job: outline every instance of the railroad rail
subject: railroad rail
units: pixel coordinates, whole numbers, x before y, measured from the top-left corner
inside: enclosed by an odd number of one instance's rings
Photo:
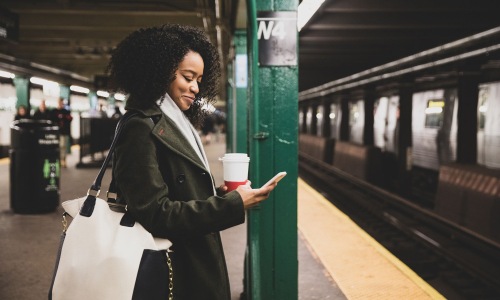
[[[302,178],[321,193],[331,202],[345,213],[363,229],[448,299],[500,299],[500,245],[467,229],[456,225],[427,209],[423,208],[408,200],[379,188],[357,178],[311,156],[300,154],[299,165],[299,172]]]

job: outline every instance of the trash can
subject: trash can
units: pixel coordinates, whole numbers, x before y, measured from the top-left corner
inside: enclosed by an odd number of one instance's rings
[[[11,148],[9,153],[10,159],[10,199],[11,209],[16,213],[44,213],[54,211],[59,204],[59,180],[60,176],[59,145],[59,128],[48,121],[21,120],[12,122],[11,129]]]

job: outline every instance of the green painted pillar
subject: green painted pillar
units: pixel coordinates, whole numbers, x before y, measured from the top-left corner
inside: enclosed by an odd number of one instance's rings
[[[70,100],[70,90],[69,86],[64,85],[60,85],[60,97],[66,100],[67,101],[67,105],[71,105]]]
[[[94,110],[97,109],[97,104],[98,100],[97,96],[96,91],[90,91],[88,94],[89,101],[90,105],[90,110]]]
[[[247,6],[249,25],[248,39],[249,67],[249,128],[250,178],[254,187],[260,186],[277,173],[285,170],[288,174],[271,194],[270,198],[248,212],[248,233],[245,280],[245,293],[248,299],[266,299],[283,300],[298,299],[297,219],[298,137],[298,56],[296,16],[298,1],[294,0],[271,1],[267,0],[247,0]]]
[[[113,95],[110,94],[107,99],[108,107],[108,109],[110,109],[114,110],[116,106],[116,100]]]
[[[234,102],[236,101],[235,97],[234,88],[235,90],[234,81],[234,61],[228,63],[227,69],[228,79],[226,83],[226,93],[227,97],[226,106],[226,152],[229,153],[234,152],[235,146],[234,138],[235,132],[234,127],[236,126],[234,122],[233,110]]]
[[[235,54],[235,58],[233,66],[234,73],[233,80],[233,100],[230,107],[231,111],[227,111],[232,117],[231,139],[230,139],[232,151],[238,153],[248,153],[248,114],[247,101],[248,75],[247,40],[246,30],[236,30],[234,36]]]
[[[17,108],[22,105],[26,107],[28,112],[29,113],[31,109],[30,104],[30,83],[29,78],[19,77],[16,76],[13,80],[16,90],[16,94],[17,98],[16,107]]]

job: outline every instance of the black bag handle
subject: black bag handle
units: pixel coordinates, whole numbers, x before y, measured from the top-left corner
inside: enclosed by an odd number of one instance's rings
[[[126,205],[125,203],[121,203],[116,192],[114,173],[113,173],[111,177],[111,181],[109,185],[108,192],[106,193],[107,201],[110,207],[114,210],[124,210]],[[149,117],[154,126],[158,123],[162,116],[158,115],[157,115]]]
[[[126,121],[135,116],[140,114],[137,112],[127,111],[122,117],[119,121],[116,128],[114,137],[107,155],[102,165],[98,174],[90,188],[87,193],[87,197],[80,211],[80,215],[88,217],[92,215],[94,209],[96,198],[99,194],[100,189],[103,177],[107,168],[115,148],[117,142],[123,127]]]

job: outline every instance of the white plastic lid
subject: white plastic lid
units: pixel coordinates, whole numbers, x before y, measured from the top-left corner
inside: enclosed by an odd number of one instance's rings
[[[219,160],[224,161],[235,161],[248,162],[250,159],[246,153],[227,153],[221,158],[219,158]]]

